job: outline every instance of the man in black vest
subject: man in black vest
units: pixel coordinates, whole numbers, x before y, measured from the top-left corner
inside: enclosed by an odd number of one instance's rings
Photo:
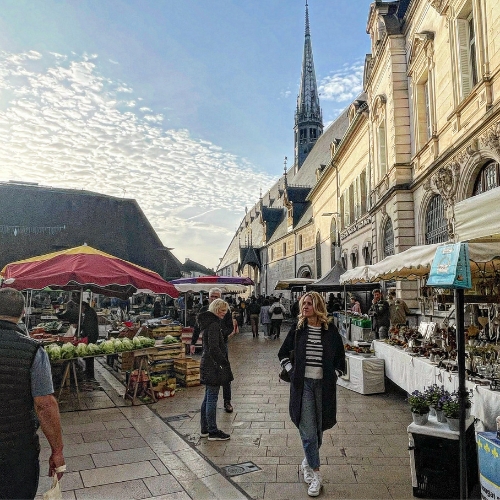
[[[237,321],[233,321],[231,312],[228,310],[221,323],[223,336],[226,350],[226,358],[228,355],[228,348],[227,343],[229,338],[233,337],[236,333],[237,329]],[[227,413],[233,412],[233,408],[231,402],[231,381],[223,385],[223,390],[224,408]],[[196,345],[201,331],[198,322],[198,318],[197,318],[192,337],[190,349],[191,354],[195,354]],[[213,288],[209,290],[209,303],[212,303],[216,299],[220,299],[222,295],[222,291],[218,288]],[[200,314],[208,310],[208,306],[205,306],[200,309]]]
[[[17,326],[24,310],[24,300],[21,293],[11,288],[0,288],[0,402],[0,481],[0,499],[33,499],[37,492],[40,466],[39,461],[40,446],[36,428],[40,425],[48,441],[52,451],[49,460],[49,475],[58,474],[59,479],[65,469],[62,434],[58,404],[54,397],[50,366],[47,354],[39,343],[27,337]]]
[[[99,329],[97,313],[85,300],[82,304],[82,308],[84,316],[81,327],[82,330],[81,337],[87,337],[89,343],[96,343],[99,337]],[[94,357],[89,357],[85,359],[86,368],[85,372],[87,380],[94,380],[95,376],[94,367]]]

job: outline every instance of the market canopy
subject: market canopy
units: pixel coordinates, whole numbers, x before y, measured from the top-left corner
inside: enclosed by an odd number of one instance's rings
[[[306,286],[306,290],[312,290],[320,292],[337,291],[337,292],[348,291],[352,292],[357,291],[369,290],[379,287],[375,284],[357,284],[353,285],[349,284],[341,284],[340,277],[347,271],[338,260],[333,267],[320,279]]]
[[[248,285],[254,285],[254,283],[249,277],[229,276],[203,276],[177,279],[170,282],[180,293],[191,292],[208,292],[210,288],[220,288],[223,293],[244,293]]]
[[[275,290],[290,290],[293,288],[300,288],[315,282],[315,280],[310,278],[292,278],[280,280],[276,283]]]
[[[386,258],[376,264],[361,266],[348,271],[340,277],[340,283],[354,283],[371,282],[385,280],[413,280],[424,277],[428,274],[437,249],[443,243],[426,245],[414,246],[404,251]],[[469,243],[469,254],[472,276],[483,277],[500,271],[500,243]]]
[[[33,289],[38,290],[48,287],[55,289],[70,291],[90,290],[95,293],[122,298],[127,298],[140,289],[145,289],[158,294],[167,294],[173,297],[179,296],[177,290],[157,273],[86,245],[76,247],[7,264],[0,273],[3,278],[3,286],[9,286],[19,290]]]
[[[494,241],[500,242],[500,218],[496,211],[500,204],[500,186],[486,192],[472,197],[455,204],[454,208],[455,220],[454,232],[457,241],[489,242]]]

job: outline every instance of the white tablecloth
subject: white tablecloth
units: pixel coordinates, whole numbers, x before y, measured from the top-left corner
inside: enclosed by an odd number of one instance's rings
[[[384,360],[374,357],[365,358],[360,355],[355,355],[350,353],[346,353],[346,360],[348,368],[345,376],[338,379],[338,385],[362,394],[368,394],[381,393],[385,392],[384,369]]]
[[[377,357],[385,360],[385,370],[386,376],[400,387],[410,393],[416,390],[423,390],[433,384],[444,385],[445,389],[451,392],[458,390],[458,376],[456,372],[450,373],[431,363],[427,358],[411,356],[403,350],[380,341],[374,341],[373,345]],[[496,417],[500,415],[500,392],[490,390],[488,386],[482,386],[466,381],[466,387],[473,390],[471,414],[480,420],[480,424],[475,429],[479,431],[485,430],[492,431],[496,430]]]

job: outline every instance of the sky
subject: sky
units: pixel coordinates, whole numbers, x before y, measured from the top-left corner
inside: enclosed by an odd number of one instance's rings
[[[83,189],[118,197],[135,198],[159,236],[181,262],[188,258],[214,269],[227,248],[245,213],[282,173],[286,155],[289,168],[293,161],[293,128],[304,44],[305,0],[2,0],[0,15],[0,181],[36,182],[44,186]],[[370,0],[309,0],[311,39],[325,127],[361,92],[364,58],[371,48],[366,29]]]

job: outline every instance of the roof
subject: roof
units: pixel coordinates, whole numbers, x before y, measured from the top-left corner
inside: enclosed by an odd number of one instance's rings
[[[202,274],[203,275],[215,275],[214,269],[210,269],[188,258],[186,258],[185,262],[181,266],[181,271],[190,273],[191,272],[197,272]]]

